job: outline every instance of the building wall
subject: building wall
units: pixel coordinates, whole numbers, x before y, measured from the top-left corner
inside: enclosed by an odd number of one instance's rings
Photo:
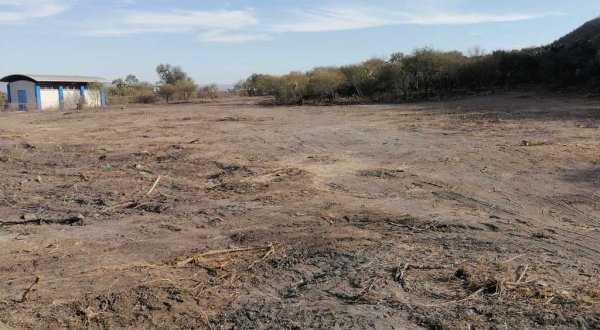
[[[53,109],[60,109],[59,94],[58,89],[41,89],[41,96],[42,110]]]
[[[63,83],[58,82],[54,83],[41,83],[40,92],[41,110],[56,109],[60,109],[59,86],[63,84],[64,109],[71,110],[76,109],[81,97],[81,84],[73,83]],[[28,81],[18,81],[10,83],[11,103],[10,107],[16,110],[19,108],[18,95],[18,90],[25,90],[27,95],[27,110],[33,110],[37,109],[36,94],[36,83]],[[86,88],[85,91],[86,107],[97,107],[102,106],[101,92],[97,90],[90,90]]]
[[[31,110],[35,110],[37,105],[36,106],[35,84],[34,82],[26,81],[16,81],[10,83],[11,99],[12,102],[10,106],[11,108],[18,109],[19,105],[18,98],[18,90],[25,90],[27,98],[27,109]]]
[[[86,103],[88,107],[100,107],[101,105],[101,95],[99,90],[87,90],[86,88],[85,93]]]
[[[67,109],[77,109],[77,105],[80,99],[80,90],[78,89],[71,89],[65,88],[63,92],[64,98],[64,108]]]

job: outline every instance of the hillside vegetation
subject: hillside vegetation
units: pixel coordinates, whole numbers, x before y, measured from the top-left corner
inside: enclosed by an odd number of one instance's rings
[[[534,85],[553,90],[575,87],[579,89],[596,89],[600,81],[600,17],[589,22],[550,45],[510,51],[501,50],[486,54],[480,49],[474,48],[466,55],[458,51],[445,52],[430,48],[417,49],[410,54],[395,53],[388,59],[371,59],[361,63],[339,67],[328,67],[316,68],[308,72],[293,72],[280,76],[253,74],[235,87],[251,96],[273,95],[278,104],[298,104],[320,102],[331,102],[342,99],[371,102],[384,101],[397,101],[438,97],[449,95],[488,92],[498,89],[510,89],[525,85]]]

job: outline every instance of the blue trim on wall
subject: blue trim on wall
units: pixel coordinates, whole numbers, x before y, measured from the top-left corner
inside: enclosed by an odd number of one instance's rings
[[[36,106],[37,110],[41,110],[42,109],[41,96],[41,87],[39,83],[36,83],[35,88]]]
[[[104,88],[101,88],[100,91],[100,99],[101,105],[102,107],[106,106],[106,96]]]
[[[9,82],[7,85],[7,98],[9,105],[12,103],[11,89],[10,84]]]
[[[59,99],[59,107],[62,111],[64,108],[64,89],[63,85],[59,85],[58,89]]]

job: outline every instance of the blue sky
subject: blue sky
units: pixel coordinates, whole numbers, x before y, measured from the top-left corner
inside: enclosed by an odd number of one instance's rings
[[[307,70],[316,66],[341,65],[357,62],[373,57],[386,57],[397,51],[409,52],[418,47],[428,46],[440,49],[465,51],[476,44],[487,50],[520,48],[549,43],[600,14],[600,0],[385,0],[356,1],[326,0],[249,0],[245,1],[189,0],[0,0],[0,34],[2,38],[0,57],[0,76],[17,73],[96,75],[111,79],[131,74],[154,83],[157,79],[154,69],[159,62],[180,65],[199,83],[232,83],[255,72],[280,74],[295,70]]]

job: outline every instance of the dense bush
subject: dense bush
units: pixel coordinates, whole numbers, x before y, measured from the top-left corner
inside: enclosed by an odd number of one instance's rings
[[[293,72],[280,77],[274,78],[273,83],[274,86],[272,92],[278,104],[301,104],[306,97],[308,88],[309,78],[307,75],[300,72]]]
[[[309,98],[323,101],[324,100],[333,100],[338,96],[340,88],[345,82],[345,76],[338,69],[332,68],[317,68],[307,74],[308,80],[306,95]]]
[[[192,79],[181,67],[168,64],[159,64],[156,69],[156,71],[160,79],[160,83],[158,87],[157,94],[168,102],[178,96],[184,101],[188,101],[192,95],[196,92],[197,86]]]
[[[178,93],[184,101],[188,101],[197,89],[197,87],[193,82],[192,80],[178,80],[173,86],[175,87],[176,93]]]
[[[112,82],[113,87],[107,88],[107,95],[110,97],[127,97],[131,99],[135,104],[137,99],[146,100],[154,96],[154,87],[150,84],[145,82],[141,82],[133,75],[129,75],[126,77],[117,79]]]
[[[160,80],[160,84],[156,86],[146,82],[140,82],[135,75],[128,75],[127,77],[117,79],[112,82],[113,86],[107,89],[107,93],[111,100],[120,103],[155,103],[159,97],[162,98],[168,102],[173,100],[177,97],[182,100],[187,101],[195,94],[197,87],[192,79],[178,66],[173,66],[169,64],[161,64],[157,66],[156,71]]]

